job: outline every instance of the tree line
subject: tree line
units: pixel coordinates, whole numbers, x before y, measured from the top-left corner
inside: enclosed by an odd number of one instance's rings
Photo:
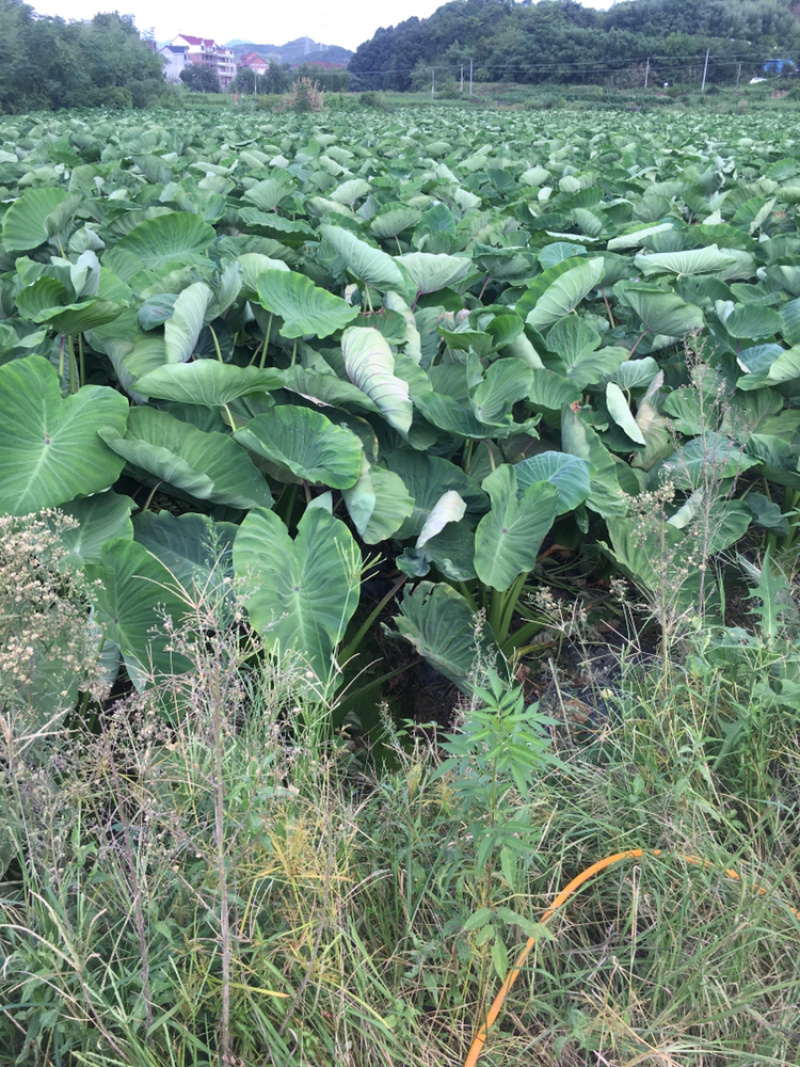
[[[431,82],[431,67],[438,68],[438,75],[460,76],[472,64],[473,76],[480,81],[533,83],[544,82],[607,84],[627,87],[649,83],[700,80],[706,50],[710,51],[706,79],[719,82],[761,73],[767,59],[800,59],[800,7],[792,0],[626,0],[603,12],[584,7],[572,0],[521,0],[450,0],[426,19],[411,18],[393,27],[379,29],[370,40],[361,44],[349,64],[353,89],[385,89],[405,91]]]
[[[296,82],[305,79],[315,83],[321,91],[344,92],[350,88],[350,74],[347,69],[326,67],[314,64],[303,63],[293,70],[289,65],[272,60],[264,73],[260,74],[248,68],[240,67],[229,91],[245,95],[260,94],[281,94],[289,92]],[[215,93],[222,91],[213,71],[198,64],[185,68],[180,74],[181,81],[194,91]]]
[[[154,104],[164,90],[161,59],[139,35],[130,16],[121,16],[116,13],[98,14],[90,21],[82,22],[37,16],[32,7],[18,0],[0,0],[0,39],[3,45],[3,60],[0,66],[0,112],[17,113],[31,110],[102,106],[142,108]]]

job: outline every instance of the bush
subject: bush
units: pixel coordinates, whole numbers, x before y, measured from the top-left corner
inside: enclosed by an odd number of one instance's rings
[[[389,112],[390,108],[387,100],[383,93],[373,90],[370,90],[359,93],[359,100],[361,106]]]
[[[307,78],[300,78],[294,84],[291,91],[285,98],[278,110],[292,110],[299,113],[320,112],[324,107],[324,94],[320,92],[318,84]]]
[[[274,111],[280,108],[284,100],[283,94],[268,93],[266,94],[260,94],[251,98],[253,107],[257,111]]]

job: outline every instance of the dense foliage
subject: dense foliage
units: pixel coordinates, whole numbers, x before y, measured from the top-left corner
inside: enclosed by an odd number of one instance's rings
[[[0,0],[0,35],[3,41],[3,61],[0,65],[0,112],[17,113],[33,109],[51,109],[81,107],[143,108],[154,103],[164,88],[161,60],[140,37],[130,17],[117,14],[98,14],[89,22],[67,22],[60,18],[36,17],[30,6],[17,0]]]
[[[797,782],[800,778],[800,613],[796,607],[800,484],[800,153],[787,102],[783,116],[592,115],[421,109],[359,123],[337,113],[65,113],[0,119],[0,1062],[1,1067],[201,1067],[214,1063],[284,1067],[460,1067],[526,937],[537,942],[489,1035],[482,1063],[550,1067],[661,1060],[689,1067],[796,1063],[800,979]],[[431,724],[389,678],[364,678],[365,662],[397,653],[424,681]],[[611,852],[626,858],[581,886],[543,929],[557,891]],[[370,735],[374,691],[395,701]],[[620,657],[606,646],[610,629],[631,637]],[[554,683],[545,691],[535,663],[547,655]]]
[[[293,84],[303,80],[311,80],[322,92],[345,92],[349,89],[351,77],[349,71],[343,68],[332,68],[304,62],[293,70],[272,60],[266,72],[260,75],[247,68],[240,68],[231,87],[233,91],[245,94],[280,94],[288,91]]]
[[[603,554],[653,596],[667,588],[673,604],[703,603],[713,585],[705,563],[747,534],[788,548],[797,534],[800,314],[798,147],[776,120],[577,119],[411,113],[368,134],[337,118],[231,116],[222,138],[217,119],[87,121],[74,116],[44,125],[30,119],[6,120],[0,168],[3,191],[0,357],[0,511],[21,515],[60,505],[82,524],[74,554],[102,586],[96,619],[137,682],[145,670],[176,670],[165,634],[153,636],[157,606],[178,618],[192,580],[208,580],[211,556],[221,551],[252,591],[246,600],[252,623],[270,647],[300,647],[321,683],[335,691],[371,620],[358,607],[364,561],[378,553],[406,593],[395,610],[396,629],[447,678],[464,687],[475,656],[476,612],[484,608],[483,649],[523,650],[540,625],[525,599],[551,550]],[[666,584],[660,559],[697,562]]]
[[[442,6],[428,19],[411,18],[393,27],[379,29],[370,41],[361,44],[348,65],[358,88],[410,89],[417,80],[431,82],[430,66],[436,65],[440,81],[446,73],[456,77],[471,59],[479,80],[493,81],[643,84],[647,59],[651,57],[650,84],[701,79],[705,49],[711,49],[708,77],[711,82],[736,79],[739,61],[746,77],[762,73],[763,62],[777,56],[799,60],[800,29],[793,5],[786,0],[627,0],[602,13],[569,0],[546,0],[518,4],[493,0],[455,0]]]

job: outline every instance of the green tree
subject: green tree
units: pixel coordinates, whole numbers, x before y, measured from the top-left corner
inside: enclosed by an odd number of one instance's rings
[[[152,105],[164,89],[161,60],[148,43],[141,39],[131,17],[114,13],[97,14],[91,22],[82,24],[81,38],[89,78],[95,92],[113,88],[128,90],[133,106],[139,108]]]
[[[221,91],[218,79],[215,73],[210,67],[199,64],[191,64],[183,69],[180,73],[180,78],[192,91],[204,93],[217,93]]]
[[[264,91],[271,94],[277,94],[286,92],[289,87],[291,79],[287,68],[272,60],[269,65],[269,69],[263,78],[264,84]]]

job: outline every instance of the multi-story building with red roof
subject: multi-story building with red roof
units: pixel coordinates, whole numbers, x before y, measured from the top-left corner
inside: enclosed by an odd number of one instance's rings
[[[207,67],[214,72],[222,90],[226,90],[236,75],[236,64],[233,52],[223,45],[219,45],[212,39],[180,34],[175,37],[161,52],[166,61],[165,75],[168,80],[178,80],[181,71],[190,63]]]

